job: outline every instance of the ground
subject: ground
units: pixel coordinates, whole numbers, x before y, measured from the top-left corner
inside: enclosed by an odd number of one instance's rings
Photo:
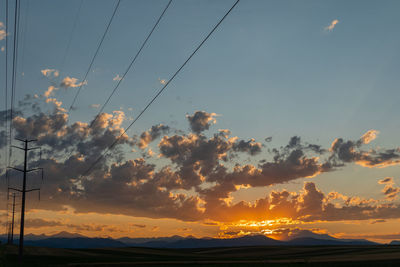
[[[63,249],[36,247],[29,247],[25,248],[24,264],[20,264],[17,256],[18,248],[14,246],[1,246],[1,266],[78,266],[194,266],[320,266],[400,266],[400,246],[328,246],[296,247],[245,247],[223,248],[191,249],[164,249],[142,248],[82,249]]]

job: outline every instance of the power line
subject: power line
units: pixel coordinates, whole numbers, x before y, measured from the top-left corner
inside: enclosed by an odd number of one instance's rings
[[[118,0],[118,1],[115,7],[112,15],[110,19],[103,35],[98,45],[95,53],[87,70],[83,79],[82,80],[77,92],[75,95],[71,105],[70,106],[68,112],[70,112],[73,107],[82,88],[82,87],[85,83],[87,77],[91,69],[97,55],[103,42],[108,31],[116,13],[119,6],[121,0]]]
[[[5,20],[5,33],[6,31],[5,39],[6,45],[5,43],[6,50],[5,57],[6,55],[5,62],[5,121],[4,126],[5,124],[6,142],[6,146],[8,143],[7,137],[8,131],[8,10],[9,12],[8,4],[8,0],[6,0],[5,3],[5,13],[6,11]],[[8,232],[9,217],[8,200],[7,202],[7,216],[6,231]],[[5,158],[5,164],[3,165],[7,166],[9,162],[8,161],[8,156],[7,149],[5,149],[4,153],[5,155],[4,160]],[[7,186],[9,186],[8,181],[7,182]],[[8,194],[7,196],[7,201],[8,199]]]
[[[81,0],[79,5],[78,10],[75,16],[73,25],[68,41],[62,61],[60,69],[59,76],[60,77],[62,72],[63,72],[66,60],[66,58],[69,52],[70,47],[77,24],[83,3],[83,0]]]
[[[88,169],[84,172],[82,176],[86,176],[92,169],[102,158],[109,150],[117,144],[120,139],[132,126],[143,114],[152,104],[158,97],[167,87],[170,83],[179,73],[190,60],[213,33],[225,19],[239,2],[241,0],[237,0],[233,5],[225,14],[209,33],[186,60],[181,66],[172,76],[166,83],[157,93],[145,107],[139,114],[132,122],[114,142],[106,149]]]
[[[6,116],[9,121],[9,142],[8,161],[8,165],[10,164],[12,156],[12,149],[11,145],[12,141],[13,116],[13,113],[15,98],[16,74],[18,55],[17,56],[18,48],[19,24],[20,8],[19,10],[20,4],[19,0],[15,0],[14,11],[14,21],[13,44],[12,67],[11,88],[11,92],[10,109],[9,116]],[[8,0],[7,2],[7,28],[8,30]],[[6,41],[7,49],[8,52],[8,42],[7,37]],[[9,56],[7,52],[6,57]],[[7,208],[7,214],[9,211]],[[8,112],[6,110],[6,115]],[[8,34],[7,30],[6,34]],[[8,70],[7,73],[8,76]],[[8,184],[8,179],[7,182]]]
[[[136,54],[131,61],[120,80],[119,80],[117,84],[97,114],[94,119],[90,124],[89,128],[92,128],[93,125],[108,103],[118,88],[122,81],[125,77],[133,65],[148,41],[166,12],[172,2],[172,0],[170,0],[167,4],[158,18],[156,22],[149,33]],[[71,151],[70,156],[69,154],[68,159],[73,153],[73,151]]]
[[[9,160],[10,161],[11,156],[12,152],[11,145],[12,136],[13,118],[13,113],[15,98],[15,92],[17,77],[17,73],[18,51],[18,44],[19,28],[20,6],[20,2],[19,0],[15,0],[15,4],[14,25],[14,30],[13,51],[13,58],[12,62],[13,68],[12,67],[11,96],[10,118],[10,126],[9,133],[10,137]]]
[[[6,135],[8,132],[8,115],[7,117],[8,109],[8,36],[8,0],[6,0],[5,3],[5,11],[6,13],[5,18],[6,16],[5,25],[5,32],[6,32],[5,36],[5,40],[6,44],[5,45],[6,49],[5,65],[5,113],[5,129]],[[6,149],[5,152],[5,165],[7,165],[8,157]]]
[[[21,72],[23,76],[21,79],[20,86],[20,87],[22,91],[24,87],[24,83],[25,77],[24,79],[25,62],[26,46],[27,40],[26,42],[27,36],[26,32],[28,31],[28,25],[30,6],[30,0],[26,0],[25,10],[24,19],[24,23],[21,30],[22,39],[21,37],[22,47],[22,56],[20,61],[21,65]]]
[[[134,57],[125,71],[123,75],[105,102],[102,106],[98,113],[95,117],[93,121],[91,122],[90,127],[91,128],[108,103],[114,94],[124,78],[131,68],[140,54],[149,39],[161,20],[170,5],[172,1],[173,0],[170,0],[166,6],[156,22],[151,30],[142,44],[140,48]]]

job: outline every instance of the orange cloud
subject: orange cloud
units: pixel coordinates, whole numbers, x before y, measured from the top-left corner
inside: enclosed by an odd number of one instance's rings
[[[87,81],[82,81],[84,82],[77,83],[78,79],[67,76],[67,77],[64,78],[61,83],[60,86],[66,88],[73,88],[82,86],[87,84]]]
[[[378,134],[379,134],[379,131],[375,130],[371,130],[367,131],[364,135],[362,135],[360,139],[364,144],[368,144],[369,143],[375,139],[376,139]]]
[[[334,20],[329,24],[331,25],[329,25],[324,28],[326,32],[327,31],[332,31],[339,22],[340,21],[336,19]]]
[[[48,77],[58,77],[59,75],[59,71],[55,69],[45,69],[41,70],[42,75]]]

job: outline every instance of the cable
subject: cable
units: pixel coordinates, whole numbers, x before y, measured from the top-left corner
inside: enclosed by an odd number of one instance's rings
[[[20,2],[19,0],[15,0],[14,24],[14,28],[13,47],[12,71],[11,90],[10,116],[9,119],[10,119],[9,134],[9,149],[8,162],[10,165],[12,154],[12,149],[11,145],[12,143],[13,113],[15,98],[15,93],[17,69],[18,51],[18,42],[19,30],[20,8]],[[7,2],[7,12],[8,10],[8,0]],[[7,15],[7,25],[8,23],[8,13]]]
[[[20,87],[23,92],[24,84],[25,77],[24,76],[25,64],[25,60],[26,42],[27,44],[26,37],[26,33],[28,30],[29,11],[30,7],[30,0],[26,0],[25,12],[24,17],[24,24],[21,30],[21,34],[22,36],[21,40],[22,44],[22,56],[20,61],[21,65],[21,72],[23,76],[21,79],[20,83]]]
[[[78,89],[77,93],[76,93],[68,111],[68,113],[70,112],[73,107],[82,88],[82,87],[85,83],[87,77],[91,69],[97,55],[103,42],[108,31],[116,13],[119,6],[121,0],[118,0],[118,1],[115,7],[112,15],[109,21],[105,31],[102,37],[100,42],[97,47],[96,51],[93,57],[85,75]]]
[[[82,6],[83,4],[83,0],[81,0],[78,9],[78,11],[75,16],[73,25],[68,42],[66,48],[65,52],[63,56],[62,62],[60,66],[59,78],[61,75],[64,69],[66,58],[68,54],[70,47],[73,35],[74,34],[81,11]]]
[[[13,50],[12,64],[12,68],[11,91],[10,115],[9,120],[10,120],[9,133],[9,151],[8,162],[10,165],[12,154],[12,147],[11,149],[12,139],[13,117],[13,113],[15,98],[16,77],[18,54],[18,44],[19,28],[20,4],[19,0],[15,0],[14,24]]]
[[[10,119],[10,130],[9,128],[10,140],[9,156],[11,159],[12,151],[11,147],[12,137],[13,117],[13,113],[15,98],[15,92],[17,77],[17,72],[18,50],[18,44],[19,28],[20,6],[20,2],[19,0],[15,0],[15,4],[14,25],[13,56],[13,60],[12,64],[13,64],[11,92],[11,98]],[[11,160],[10,158],[9,161]]]
[[[170,0],[166,6],[156,22],[144,41],[141,46],[121,78],[118,82],[109,96],[90,125],[90,129],[91,128],[108,103],[125,77],[128,72],[135,62],[144,47],[149,39],[161,20],[170,5],[172,1],[173,0]]]
[[[8,9],[9,11],[8,4],[8,0],[5,1],[6,9],[5,7],[6,11],[5,30],[6,33],[5,38],[6,45],[5,43],[6,50],[5,57],[6,55],[5,62],[5,132],[7,136],[8,130],[8,36]],[[8,161],[8,157],[7,148],[5,151],[5,167],[7,167]],[[6,142],[8,145],[8,141],[6,138]]]
[[[5,13],[6,11],[5,20],[5,33],[6,31],[5,40],[6,44],[5,63],[5,132],[7,136],[8,130],[8,100],[8,36],[8,9],[9,11],[8,4],[8,0],[6,0],[5,3]],[[7,217],[7,221],[5,226],[6,228],[6,233],[8,233],[9,217],[8,219],[9,214],[8,203],[8,192],[7,194],[6,203]],[[7,174],[8,156],[7,149],[4,150],[5,158],[4,166]],[[6,144],[8,144],[8,140],[6,138]],[[7,189],[9,185],[9,184],[7,180]]]
[[[159,17],[149,33],[136,54],[128,66],[123,75],[116,85],[106,101],[105,102],[98,113],[97,114],[94,119],[90,124],[89,128],[92,128],[93,125],[98,118],[113,95],[116,91],[120,84],[127,74],[133,65],[148,41],[164,15],[172,2],[172,0],[170,0]],[[69,158],[73,153],[73,151],[72,150],[68,157]]]
[[[115,146],[119,140],[131,127],[142,115],[151,105],[156,99],[166,88],[170,83],[178,74],[190,60],[207,40],[234,8],[238,3],[241,0],[237,0],[210,32],[197,47],[181,66],[172,76],[166,83],[157,93],[152,99],[139,114],[132,122],[116,140],[106,149],[88,169],[84,172],[82,176],[86,176],[91,170],[111,148]]]

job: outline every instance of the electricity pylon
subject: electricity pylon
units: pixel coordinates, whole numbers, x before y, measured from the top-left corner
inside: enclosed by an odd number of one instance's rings
[[[10,226],[8,238],[8,244],[13,244],[14,229],[15,215],[15,205],[16,207],[15,200],[16,195],[14,192],[12,195],[13,202],[12,203],[12,220]]]
[[[26,183],[27,173],[28,173],[40,170],[42,171],[42,180],[43,178],[43,168],[27,169],[28,165],[28,151],[41,148],[40,147],[28,148],[28,143],[38,141],[36,140],[31,140],[25,139],[25,140],[14,138],[19,141],[24,142],[24,147],[12,146],[13,147],[24,151],[24,165],[23,170],[15,167],[8,167],[9,169],[13,169],[23,173],[23,178],[22,189],[13,188],[12,186],[7,189],[19,192],[22,194],[21,205],[21,213],[20,226],[19,249],[19,257],[22,261],[23,253],[24,232],[25,214],[25,199],[26,193],[34,191],[39,191],[39,201],[40,199],[40,188],[26,189]]]

